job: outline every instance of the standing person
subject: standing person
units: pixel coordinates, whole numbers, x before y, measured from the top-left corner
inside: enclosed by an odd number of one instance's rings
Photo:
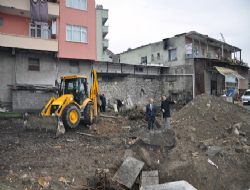
[[[166,130],[170,128],[170,120],[169,122],[171,114],[170,113],[170,104],[175,104],[175,101],[171,101],[169,97],[167,100],[166,96],[162,96],[161,109],[161,110],[163,114],[163,120],[164,126]]]
[[[105,112],[106,110],[106,98],[104,94],[103,93],[100,97],[101,102],[101,106],[100,109],[101,107],[101,112]]]
[[[102,105],[103,100],[103,96],[102,93],[99,97],[100,101],[100,112],[103,112]]]
[[[117,99],[117,104],[118,112],[122,111],[121,110],[121,108],[123,105],[122,101],[119,99]]]
[[[156,108],[154,104],[154,100],[152,98],[149,100],[149,104],[147,104],[146,109],[146,115],[148,123],[148,128],[149,130],[154,129],[154,125],[156,113]]]

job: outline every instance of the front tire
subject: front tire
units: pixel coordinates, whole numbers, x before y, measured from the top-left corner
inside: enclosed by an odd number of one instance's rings
[[[89,125],[93,124],[94,118],[94,114],[93,105],[89,103],[88,103],[85,108],[84,111],[84,123]]]
[[[72,104],[68,105],[64,110],[62,116],[62,121],[66,129],[72,129],[77,128],[80,122],[80,109],[76,106]]]

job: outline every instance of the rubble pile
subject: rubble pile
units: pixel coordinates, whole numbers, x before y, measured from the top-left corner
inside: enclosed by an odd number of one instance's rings
[[[169,155],[169,160],[165,164],[166,169],[162,169],[168,177],[181,180],[184,179],[190,182],[198,189],[242,189],[250,187],[250,173],[249,175],[250,165],[250,112],[243,107],[229,103],[216,96],[202,95],[197,97],[173,116],[172,121],[172,125],[177,137],[176,146]]]
[[[172,124],[176,132],[177,136],[180,140],[187,140],[190,144],[197,143],[202,143],[206,146],[207,145],[219,145],[228,146],[234,147],[234,145],[250,145],[250,112],[242,107],[231,103],[226,102],[220,98],[212,96],[206,95],[201,95],[196,98],[173,116],[173,120]]]

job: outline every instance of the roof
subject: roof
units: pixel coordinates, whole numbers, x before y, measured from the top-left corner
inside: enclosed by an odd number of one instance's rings
[[[228,68],[215,66],[215,69],[221,74],[225,76],[232,75],[236,77],[238,79],[246,79],[237,72],[233,70]]]
[[[241,51],[241,49],[235,46],[233,46],[225,42],[223,42],[219,40],[212,38],[207,35],[204,35],[195,31],[189,31],[191,32],[180,34],[181,35],[176,35],[176,37],[183,35],[186,35],[184,36],[188,37],[198,40],[207,42],[208,44],[212,46],[221,47],[221,45],[224,45],[224,49],[226,49],[237,52],[237,51]]]
[[[70,79],[83,78],[88,78],[84,75],[67,75],[65,76],[61,76],[61,79]]]
[[[151,43],[137,47],[132,49],[130,48],[128,48],[128,50],[118,54],[119,55],[129,52],[142,48],[152,45],[162,43],[162,41],[156,41],[158,42]]]
[[[184,36],[192,38],[198,40],[202,41],[209,44],[209,45],[217,47],[221,47],[223,43],[224,46],[224,49],[227,49],[233,52],[233,51],[238,52],[236,51],[241,51],[241,49],[235,46],[233,46],[229,44],[216,39],[212,38],[207,35],[202,34],[195,31],[191,31],[187,33],[176,34],[174,37],[179,37]],[[161,41],[156,42],[152,43],[151,43],[134,48],[133,49],[129,48],[128,50],[121,53],[119,55],[138,49],[155,44],[160,43],[163,41],[167,40],[172,38],[166,38]]]

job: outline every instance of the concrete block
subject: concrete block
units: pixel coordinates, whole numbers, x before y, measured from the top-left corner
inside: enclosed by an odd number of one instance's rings
[[[158,170],[154,170],[152,171],[144,171],[142,172],[141,185],[141,190],[144,190],[142,189],[146,186],[152,185],[155,185],[159,184],[159,175]]]
[[[197,189],[187,182],[185,181],[178,181],[174,182],[171,182],[163,184],[147,186],[142,190],[197,190]]]
[[[129,188],[133,188],[132,187],[135,181],[138,176],[144,165],[144,162],[138,160],[132,157],[127,157],[124,161],[123,163],[115,174],[113,178],[114,181],[116,181],[121,184],[124,185]]]

